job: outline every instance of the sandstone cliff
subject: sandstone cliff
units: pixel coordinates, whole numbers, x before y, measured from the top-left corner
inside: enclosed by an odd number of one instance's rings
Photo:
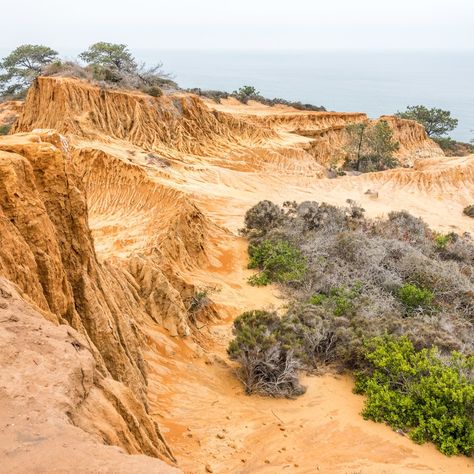
[[[2,429],[0,430],[1,472],[6,473],[38,472],[125,473],[157,472],[165,474],[182,472],[158,460],[145,456],[129,456],[120,448],[105,445],[127,446],[129,452],[142,452],[137,441],[145,441],[147,432],[156,431],[151,420],[133,394],[120,383],[103,375],[91,350],[89,341],[68,325],[55,325],[45,320],[38,310],[19,297],[17,288],[11,283],[0,277],[0,388]],[[161,448],[165,454],[164,444],[156,437],[147,441],[153,443],[155,452]],[[95,436],[91,437],[77,426],[83,427]]]
[[[69,325],[83,335],[88,351],[94,356],[100,378],[90,383],[102,394],[94,403],[82,404],[79,409],[87,416],[72,419],[83,420],[79,424],[98,435],[106,442],[122,446],[132,453],[143,453],[169,459],[170,453],[154,421],[146,413],[146,369],[142,353],[143,337],[138,323],[146,317],[145,308],[138,294],[137,284],[128,273],[121,269],[99,264],[88,225],[87,204],[74,168],[67,154],[67,144],[57,132],[6,137],[0,143],[0,273],[18,286],[23,295],[36,306],[50,321]],[[97,417],[102,410],[107,416]]]

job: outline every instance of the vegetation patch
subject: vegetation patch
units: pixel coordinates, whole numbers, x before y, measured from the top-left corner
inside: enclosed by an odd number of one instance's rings
[[[470,205],[466,207],[465,207],[463,211],[463,212],[466,216],[474,218],[474,205]]]
[[[55,76],[76,78],[86,80],[108,88],[122,88],[139,90],[153,97],[161,97],[163,88],[172,89],[178,89],[177,84],[166,74],[161,70],[161,64],[148,67],[144,64],[139,64],[126,45],[104,42],[99,42],[92,45],[78,56],[79,61],[64,60],[59,57],[57,52],[46,46],[40,45],[22,45],[14,50],[0,62],[0,99],[19,99],[24,98],[28,89],[34,80],[40,76]]]
[[[248,266],[249,269],[259,269],[260,273],[249,278],[249,283],[256,286],[262,286],[272,282],[288,283],[301,281],[304,277],[306,272],[307,266],[306,262],[299,249],[287,241],[271,241],[267,240],[255,245],[249,246],[249,254],[250,258]]]
[[[0,135],[8,135],[11,129],[11,125],[7,124],[2,124],[4,125],[0,125]]]
[[[419,288],[417,285],[409,283],[404,283],[397,291],[397,296],[406,308],[407,313],[411,314],[418,311],[419,312],[427,311],[433,309],[432,303],[433,305],[434,294],[430,290],[423,288]]]
[[[367,419],[379,422],[385,422],[395,429],[405,431],[416,443],[433,442],[442,453],[449,455],[464,454],[470,456],[474,450],[474,357],[467,357],[455,352],[449,356],[443,356],[437,348],[417,350],[407,338],[390,338],[386,337],[373,339],[367,343],[366,359],[368,364],[366,369],[358,373],[356,379],[356,392],[368,395],[362,415]]]
[[[203,90],[198,88],[188,89],[187,91],[210,99],[217,103],[220,103],[222,99],[226,99],[230,97],[235,98],[246,105],[250,99],[269,106],[282,105],[294,108],[298,110],[315,111],[326,111],[325,107],[321,106],[317,106],[312,104],[302,103],[298,101],[290,101],[279,98],[270,99],[263,96],[252,86],[246,85],[231,93],[223,91],[213,90]]]
[[[229,356],[238,362],[238,373],[248,393],[260,393],[272,396],[296,397],[303,391],[298,379],[300,371],[347,370],[358,374],[358,390],[368,396],[364,416],[387,423],[410,434],[416,442],[433,441],[445,454],[468,453],[472,446],[472,405],[474,340],[474,244],[468,235],[441,235],[434,232],[420,219],[404,211],[391,212],[386,219],[367,219],[362,208],[349,199],[347,207],[340,207],[309,201],[301,203],[286,202],[282,207],[265,200],[248,211],[242,232],[249,240],[250,267],[260,269],[261,284],[276,280],[289,302],[281,314],[264,310],[247,311],[234,322],[234,338],[229,347]]]
[[[344,164],[344,169],[365,172],[382,171],[388,169],[394,168],[400,165],[394,154],[399,149],[399,143],[393,139],[393,132],[387,121],[381,120],[373,124],[366,122],[351,124],[346,127],[347,144],[345,148],[346,156],[346,160]]]

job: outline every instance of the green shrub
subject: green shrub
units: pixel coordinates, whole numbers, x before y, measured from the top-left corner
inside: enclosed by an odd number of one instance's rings
[[[260,285],[265,285],[271,282],[285,282],[285,283],[301,281],[304,277],[307,269],[307,264],[300,250],[289,242],[285,241],[272,242],[267,240],[259,244],[249,246],[249,254],[250,258],[248,268],[253,269],[260,269],[261,273],[249,279],[249,284]]]
[[[333,301],[333,314],[336,316],[342,316],[348,314],[354,307],[354,300],[360,293],[362,285],[361,282],[356,282],[351,288],[341,287],[331,289],[331,298]]]
[[[322,305],[331,312],[335,316],[344,316],[351,312],[354,308],[354,300],[360,295],[361,291],[362,283],[357,280],[354,285],[348,288],[344,286],[332,288],[329,292],[329,294],[319,293],[314,294],[308,299],[308,303],[316,306],[320,306]]]
[[[432,309],[432,303],[434,298],[434,294],[429,289],[421,288],[414,284],[406,283],[401,286],[397,291],[397,295],[400,300],[404,305],[406,309],[409,313],[419,310],[427,310]]]
[[[372,124],[364,122],[351,124],[346,127],[346,133],[347,139],[345,150],[347,155],[344,167],[349,170],[355,170],[363,173],[368,172],[380,171],[396,167],[400,165],[394,154],[399,148],[399,142],[394,139],[393,131],[387,121],[381,120]]]
[[[452,238],[450,234],[445,235],[441,234],[437,234],[434,239],[435,245],[437,249],[442,250],[446,249],[446,248],[451,241]]]
[[[322,293],[316,293],[309,298],[308,303],[314,305],[320,305],[324,303],[328,298],[327,295],[326,295]]]
[[[363,413],[364,418],[379,422],[385,422],[394,428],[409,432],[410,437],[417,443],[432,441],[442,453],[449,455],[462,454],[471,455],[474,448],[474,385],[473,381],[474,357],[465,357],[455,353],[448,357],[442,357],[436,348],[416,351],[412,343],[406,338],[397,339],[387,337],[372,339],[367,345],[366,359],[371,366],[366,371],[357,373],[355,391],[367,395]]]
[[[4,125],[0,125],[0,135],[8,135],[9,131],[10,133],[11,125],[5,124]]]
[[[271,283],[271,280],[267,272],[261,272],[260,273],[253,275],[252,276],[248,278],[248,283],[252,286],[265,286]]]

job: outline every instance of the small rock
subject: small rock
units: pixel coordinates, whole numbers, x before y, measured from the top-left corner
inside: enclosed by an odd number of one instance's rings
[[[270,464],[270,460],[269,459],[265,459],[265,461],[263,461],[267,464]]]
[[[209,464],[206,464],[205,468],[206,470],[206,472],[211,473],[213,473],[214,472],[212,468]]]
[[[218,433],[216,436],[218,437],[216,438],[223,439],[225,438],[225,434],[221,433]]]

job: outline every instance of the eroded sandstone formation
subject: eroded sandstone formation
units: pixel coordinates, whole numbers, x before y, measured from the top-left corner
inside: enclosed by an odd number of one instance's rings
[[[26,413],[30,420],[44,408],[49,412],[36,420],[48,428],[43,434],[38,423],[16,421],[22,430],[35,429],[44,439],[37,446],[47,450],[58,444],[63,431],[66,443],[56,454],[65,463],[72,445],[88,470],[107,468],[114,472],[168,472],[162,463],[144,456],[126,457],[123,452],[158,457],[172,464],[174,457],[157,423],[160,404],[150,408],[150,373],[155,374],[151,386],[161,385],[159,357],[149,357],[154,350],[173,355],[162,341],[171,340],[176,345],[199,339],[199,329],[218,315],[212,301],[197,315],[190,310],[191,299],[207,284],[223,291],[220,313],[233,317],[242,306],[242,286],[246,282],[244,245],[235,235],[245,210],[260,199],[304,199],[325,197],[342,203],[356,190],[361,201],[367,188],[384,189],[371,202],[377,212],[394,205],[388,193],[400,184],[407,188],[413,185],[430,192],[437,181],[448,183],[450,192],[461,182],[472,188],[473,159],[442,161],[440,151],[417,123],[385,116],[401,145],[400,158],[414,167],[335,180],[319,180],[342,143],[346,124],[368,120],[366,115],[262,108],[252,113],[244,106],[233,107],[210,103],[188,93],[154,98],[137,92],[108,90],[72,79],[44,77],[35,82],[10,136],[0,138],[0,298],[0,321],[2,366],[12,364],[12,370],[1,374],[0,392],[10,415]],[[14,453],[17,431],[2,444]],[[253,304],[262,295],[252,288],[246,304]],[[33,358],[30,349],[37,346],[42,348]],[[36,402],[28,408],[28,397]],[[124,451],[100,444],[119,446]],[[235,256],[235,248],[244,250]]]

